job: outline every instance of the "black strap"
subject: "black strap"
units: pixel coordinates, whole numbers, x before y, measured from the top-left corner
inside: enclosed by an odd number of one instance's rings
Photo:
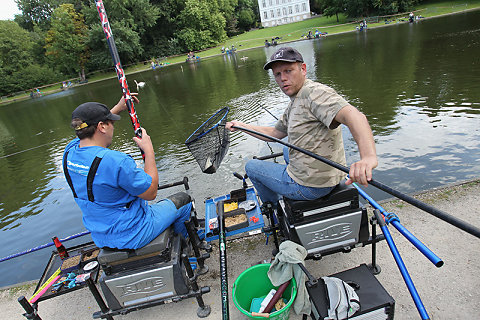
[[[67,151],[64,156],[63,161],[63,169],[65,177],[70,188],[73,194],[74,198],[77,198],[77,196],[70,176],[68,171],[67,164],[67,158],[69,151]]]
[[[93,181],[99,165],[102,159],[102,158],[97,156],[92,163],[87,178],[87,193],[89,201],[94,202],[94,197],[92,189],[93,185]]]

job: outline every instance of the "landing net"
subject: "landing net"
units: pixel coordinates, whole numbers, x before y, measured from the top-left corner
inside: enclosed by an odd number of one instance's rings
[[[212,174],[216,172],[228,149],[229,143],[229,130],[225,130],[225,124],[227,120],[227,116],[229,109],[227,106],[218,111],[198,128],[186,141],[185,143],[199,165],[203,173]]]

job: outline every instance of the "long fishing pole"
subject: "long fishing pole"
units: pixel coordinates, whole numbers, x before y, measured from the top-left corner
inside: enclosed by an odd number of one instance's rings
[[[124,70],[121,63],[115,43],[113,35],[102,0],[95,0],[95,2],[102,26],[102,28],[106,37],[107,44],[109,48],[115,68],[117,76],[122,88],[122,92],[128,109],[129,114],[133,127],[136,136],[141,139],[142,137],[142,133],[140,125],[135,109],[133,101],[127,82]],[[143,151],[140,148],[143,160],[145,161],[145,156]]]
[[[217,215],[219,235],[219,265],[220,263],[221,289],[222,316],[222,320],[228,320],[229,318],[228,286],[227,261],[226,248],[226,238],[225,225],[224,214],[223,201],[217,202]]]
[[[368,183],[383,191],[384,191],[418,208],[429,213],[442,220],[480,239],[480,229],[464,221],[453,216],[434,207],[412,197],[402,193],[378,181],[371,179]],[[349,173],[349,168],[333,161],[320,156],[314,153],[281,140],[263,133],[242,127],[236,126],[232,126],[232,128],[237,129],[274,141],[314,158],[327,164],[346,173]]]

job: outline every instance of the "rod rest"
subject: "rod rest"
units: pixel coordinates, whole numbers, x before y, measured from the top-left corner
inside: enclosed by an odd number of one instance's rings
[[[171,238],[173,237],[174,231],[172,225],[163,232],[148,244],[141,248],[133,250],[134,249],[118,249],[105,247],[101,249],[97,258],[98,262],[102,265],[109,265],[116,264],[120,262],[125,263],[129,261],[141,260],[150,256],[157,255],[163,256],[163,258],[169,260],[170,247],[171,243]]]

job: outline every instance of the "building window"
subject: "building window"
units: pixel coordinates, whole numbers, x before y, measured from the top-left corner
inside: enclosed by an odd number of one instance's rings
[[[287,7],[289,8],[289,14],[292,14],[293,13],[292,8],[292,6]]]
[[[272,6],[273,2],[273,0],[269,0],[269,6]]]
[[[272,10],[270,10],[271,14],[270,15],[271,18],[274,18],[274,11]]]
[[[287,10],[284,6],[282,9],[283,13],[283,16],[286,16],[287,14]]]
[[[267,1],[263,0],[262,3],[263,8],[267,7],[266,6],[266,2]]]
[[[277,16],[280,17],[281,16],[281,12],[279,7],[277,10]]]
[[[299,5],[297,5],[299,4],[295,5],[295,12],[298,13],[299,11]]]
[[[302,10],[303,12],[308,11],[306,9],[306,5],[304,2],[302,5]]]
[[[267,13],[265,10],[264,15],[264,19],[267,19],[268,18]]]
[[[279,4],[279,0],[276,0],[276,4],[278,5]]]

